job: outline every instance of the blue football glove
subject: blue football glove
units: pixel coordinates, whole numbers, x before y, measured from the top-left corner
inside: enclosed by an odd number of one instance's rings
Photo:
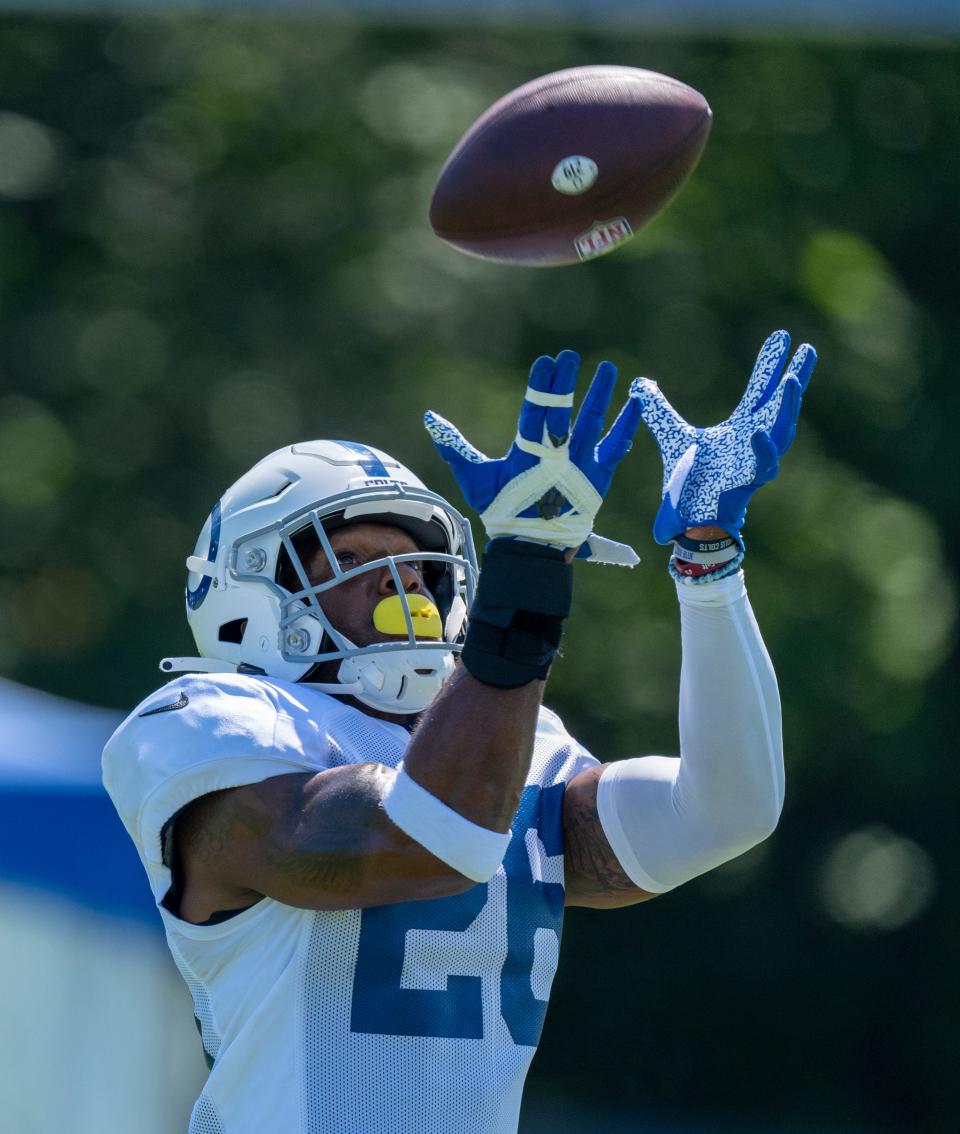
[[[468,504],[479,512],[489,538],[510,537],[527,539],[567,549],[577,548],[577,558],[631,566],[640,561],[631,547],[592,535],[593,523],[618,463],[630,448],[640,420],[640,402],[630,397],[606,436],[599,440],[617,376],[616,368],[609,362],[600,363],[571,431],[570,424],[580,357],[567,349],[555,358],[542,356],[533,363],[514,441],[504,458],[491,460],[466,440],[455,426],[430,410],[425,415],[425,425],[442,458],[448,462]]]
[[[629,394],[641,402],[643,419],[659,445],[664,467],[663,498],[654,523],[654,537],[659,544],[668,544],[688,528],[706,524],[723,528],[743,548],[740,530],[745,520],[748,501],[755,490],[778,475],[780,459],[794,439],[802,395],[809,382],[818,357],[810,344],[800,345],[780,379],[790,349],[790,336],[782,330],[773,333],[763,345],[741,402],[727,420],[710,428],[697,428],[687,423],[668,402],[654,381],[643,378],[634,379]]]

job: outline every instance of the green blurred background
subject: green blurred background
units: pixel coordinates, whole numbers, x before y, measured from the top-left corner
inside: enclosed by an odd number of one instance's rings
[[[482,449],[499,454],[510,439],[529,361],[565,347],[619,364],[622,394],[633,375],[654,376],[688,419],[707,425],[733,408],[764,335],[782,325],[822,356],[784,472],[750,507],[748,584],[783,690],[789,785],[780,832],[759,849],[660,901],[619,913],[572,912],[544,1038],[527,1091],[539,1104],[620,1109],[627,1129],[659,1129],[657,1115],[709,1115],[735,1129],[951,1131],[957,1002],[957,771],[952,698],[956,668],[956,267],[960,250],[960,53],[956,44],[710,37],[544,25],[379,26],[343,18],[205,17],[42,19],[0,18],[0,671],[17,681],[97,704],[127,709],[159,682],[158,657],[192,651],[181,609],[185,559],[217,494],[266,451],[304,437],[353,437],[389,450],[456,501],[456,488],[419,424],[427,406],[453,419]],[[698,171],[669,210],[625,248],[588,265],[540,272],[479,263],[433,238],[425,217],[433,181],[451,145],[485,105],[518,83],[559,67],[609,61],[667,72],[703,91],[715,111],[714,133]],[[675,749],[679,649],[675,598],[649,527],[659,498],[659,457],[645,434],[616,480],[599,531],[636,544],[644,562],[634,571],[578,566],[576,606],[547,698],[582,742],[602,758]]]

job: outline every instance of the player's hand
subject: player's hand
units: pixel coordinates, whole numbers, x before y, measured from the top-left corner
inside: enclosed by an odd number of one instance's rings
[[[630,396],[639,400],[643,419],[656,440],[664,463],[663,498],[654,523],[654,537],[659,544],[667,544],[692,526],[713,525],[723,529],[743,547],[740,531],[745,519],[748,501],[755,490],[778,474],[780,458],[793,442],[802,397],[817,362],[816,350],[809,344],[800,345],[783,374],[791,339],[782,329],[771,334],[762,347],[745,392],[735,411],[722,424],[700,429],[687,423],[668,402],[654,381],[637,377],[630,386]]]
[[[630,448],[640,420],[640,402],[630,397],[607,434],[599,440],[618,373],[612,363],[601,361],[571,431],[572,410],[580,357],[567,349],[556,357],[542,356],[533,363],[514,441],[504,458],[491,459],[474,447],[450,422],[428,410],[424,423],[442,458],[448,462],[468,504],[479,512],[489,538],[516,537],[575,550],[578,558],[632,566],[640,560],[631,547],[592,535],[593,524],[616,467]]]

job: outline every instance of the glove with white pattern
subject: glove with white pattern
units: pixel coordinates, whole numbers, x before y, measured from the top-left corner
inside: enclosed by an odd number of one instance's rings
[[[640,401],[642,418],[658,443],[663,461],[663,498],[654,523],[653,536],[659,544],[668,544],[692,526],[708,525],[722,528],[744,549],[740,530],[745,520],[747,504],[754,491],[777,475],[780,459],[794,439],[801,400],[817,362],[816,350],[806,343],[799,347],[783,373],[790,346],[790,336],[783,330],[772,333],[762,347],[741,402],[726,421],[708,428],[696,428],[685,421],[669,403],[655,382],[641,377],[631,383],[630,396]]]
[[[607,434],[599,440],[617,376],[616,367],[601,361],[571,431],[570,424],[580,357],[567,349],[556,357],[542,356],[533,363],[514,441],[504,458],[490,459],[468,442],[454,425],[430,410],[423,419],[441,457],[448,462],[468,504],[479,512],[489,538],[510,537],[540,542],[566,549],[577,548],[577,558],[632,566],[640,560],[631,547],[593,535],[593,523],[619,461],[630,448],[640,420],[640,402],[630,397]]]

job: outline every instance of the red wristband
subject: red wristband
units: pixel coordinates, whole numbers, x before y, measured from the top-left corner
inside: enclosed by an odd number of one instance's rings
[[[705,564],[685,562],[673,556],[673,565],[678,574],[690,578],[700,578],[711,574],[726,567],[733,557],[723,563],[713,564]]]

